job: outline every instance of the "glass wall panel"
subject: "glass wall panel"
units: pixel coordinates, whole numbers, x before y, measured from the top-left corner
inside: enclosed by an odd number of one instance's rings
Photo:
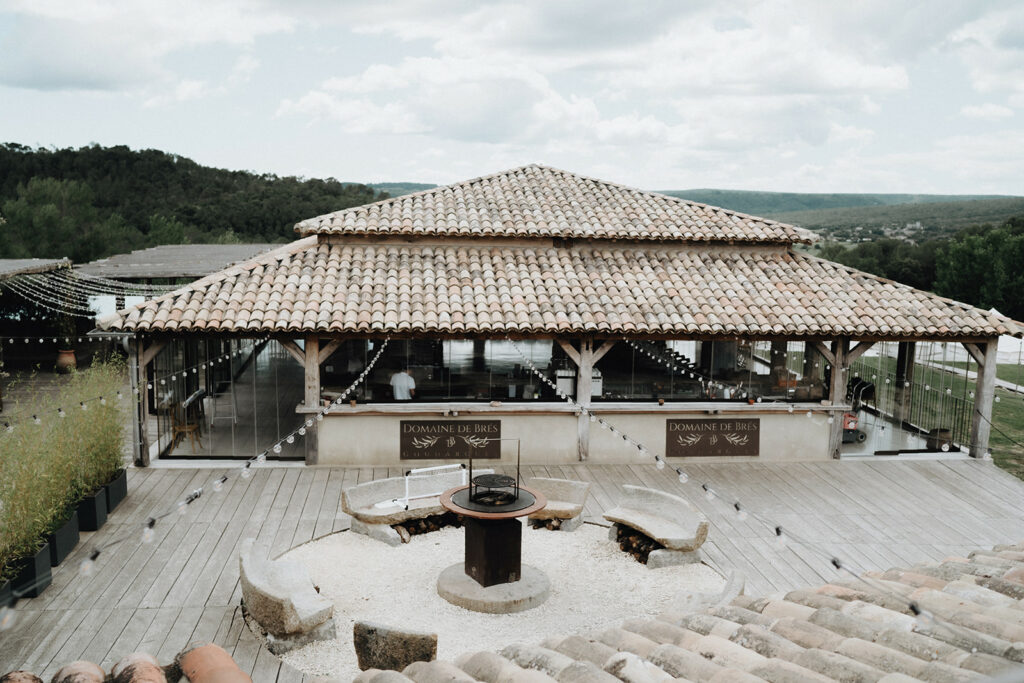
[[[557,400],[553,390],[538,378],[527,366],[524,356],[541,372],[554,380],[557,371],[574,370],[574,366],[558,345],[549,340],[522,341],[457,339],[453,340],[391,340],[371,372],[355,389],[355,400],[366,402],[387,402],[404,400],[395,396],[396,388],[411,383],[400,375],[407,374],[413,386],[411,401],[512,401]],[[341,345],[322,367],[321,382],[327,396],[339,394],[353,382],[377,353],[383,340],[350,340]]]

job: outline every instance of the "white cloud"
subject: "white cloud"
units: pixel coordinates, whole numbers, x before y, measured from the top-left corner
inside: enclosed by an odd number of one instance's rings
[[[176,51],[208,45],[247,46],[260,36],[293,30],[296,21],[284,13],[249,4],[241,0],[161,0],[138,2],[134,0],[82,1],[56,0],[22,0],[8,3],[0,11],[6,13],[17,30],[10,32],[0,45],[6,57],[0,65],[0,82],[33,89],[116,90],[132,88],[162,79],[175,80],[165,60]]]
[[[986,103],[979,105],[969,105],[961,107],[960,114],[965,117],[992,121],[1007,118],[1013,116],[1013,110],[1008,107],[991,103]]]
[[[278,116],[297,114],[305,115],[314,121],[328,121],[341,123],[346,132],[356,134],[380,133],[405,134],[424,132],[424,127],[417,120],[415,115],[398,104],[378,105],[364,99],[343,99],[322,91],[313,91],[295,101],[287,100],[283,101],[276,112]]]
[[[148,107],[156,107],[198,99],[206,96],[211,91],[206,81],[186,79],[177,83],[174,87],[150,97],[144,101],[143,106]]]

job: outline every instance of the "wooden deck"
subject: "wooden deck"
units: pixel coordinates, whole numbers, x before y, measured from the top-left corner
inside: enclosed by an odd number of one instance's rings
[[[400,473],[400,468],[338,468],[262,467],[248,480],[234,477],[216,494],[211,488],[181,516],[166,517],[151,544],[141,545],[141,531],[148,516],[173,508],[176,501],[229,469],[147,469],[130,471],[130,495],[99,533],[87,534],[70,559],[54,572],[54,582],[40,598],[20,602],[15,627],[0,634],[0,672],[23,667],[49,679],[58,667],[75,659],[93,660],[106,668],[131,651],[149,651],[165,664],[191,641],[212,641],[226,648],[257,683],[304,679],[265,650],[245,626],[240,613],[237,551],[241,539],[253,536],[272,545],[275,552],[348,527],[348,518],[340,509],[340,490],[351,484]],[[708,562],[723,570],[735,569],[747,578],[747,593],[765,593],[825,582],[836,576],[828,561],[832,554],[861,569],[884,569],[1024,539],[1024,483],[982,461],[832,462],[819,463],[690,465],[691,483],[680,485],[671,469],[660,471],[651,466],[561,466],[524,468],[524,475],[576,478],[594,483],[585,515],[595,521],[613,504],[620,484],[649,485],[686,496],[708,516],[712,527],[704,550]],[[781,525],[806,543],[775,544],[773,532],[754,516],[741,522],[731,506],[736,497],[752,512]],[[95,546],[123,536],[127,539],[100,556],[92,576],[78,576],[78,563]],[[696,482],[707,482],[724,496],[708,501]]]

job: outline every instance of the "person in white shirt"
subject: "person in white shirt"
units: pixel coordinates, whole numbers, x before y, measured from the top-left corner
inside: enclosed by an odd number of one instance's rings
[[[407,368],[393,374],[390,379],[390,383],[392,387],[394,400],[402,401],[410,401],[415,394],[415,382]]]

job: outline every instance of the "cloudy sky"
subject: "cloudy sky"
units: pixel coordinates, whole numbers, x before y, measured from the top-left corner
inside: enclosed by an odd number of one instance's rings
[[[392,2],[192,0],[0,0],[0,139],[35,146],[115,145],[162,149],[225,168],[368,182],[387,181],[453,182],[535,161],[652,190],[706,187],[787,191],[990,193],[1024,194],[1024,2],[938,2],[785,0],[757,2],[577,0]]]

